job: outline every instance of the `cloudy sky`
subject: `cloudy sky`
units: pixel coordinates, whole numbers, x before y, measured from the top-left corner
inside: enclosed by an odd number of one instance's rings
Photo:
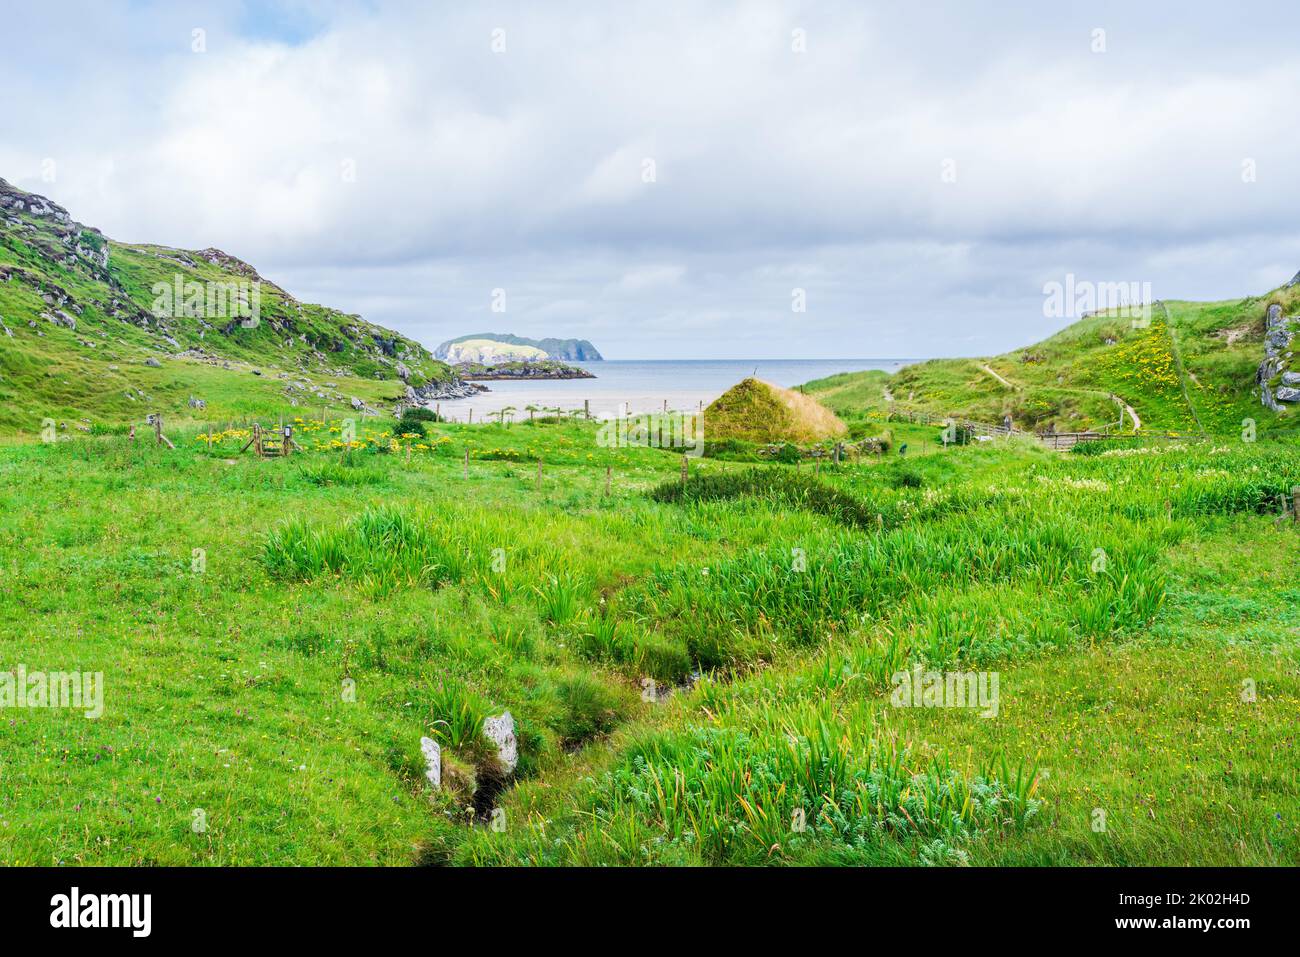
[[[604,3],[84,2],[7,7],[0,73],[0,177],[50,197],[116,240],[226,249],[300,297],[345,309],[434,344],[479,330],[589,338],[610,358],[951,356],[995,353],[1042,338],[1071,320],[1044,316],[1045,282],[1149,282],[1157,298],[1232,298],[1276,287],[1299,270],[1300,67],[1293,50],[1300,15],[1293,3],[999,3],[995,13],[971,3]],[[504,290],[505,314],[492,312],[495,289]],[[806,312],[793,312],[794,290],[804,290]]]

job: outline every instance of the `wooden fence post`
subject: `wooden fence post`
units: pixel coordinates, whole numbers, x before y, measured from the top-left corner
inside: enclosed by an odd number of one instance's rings
[[[540,458],[537,463],[536,484],[536,488],[539,492],[541,488],[542,478],[543,464]]]
[[[165,444],[169,448],[175,449],[173,444],[162,432],[162,417],[160,413],[156,413],[154,417],[155,427],[155,435],[158,444]]]
[[[607,498],[610,494],[611,474],[612,469],[607,465],[605,479],[605,495]]]
[[[1292,515],[1293,523],[1300,523],[1300,486],[1293,486],[1291,490],[1292,500]]]
[[[469,464],[469,451],[467,448],[464,456],[463,477],[468,480]]]

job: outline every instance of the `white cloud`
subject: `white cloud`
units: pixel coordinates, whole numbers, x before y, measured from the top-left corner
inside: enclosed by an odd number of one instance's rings
[[[632,269],[621,276],[616,287],[621,291],[636,292],[679,283],[687,271],[683,265],[665,264],[667,265],[653,265]]]
[[[1033,4],[920,11],[842,3],[693,4],[436,6],[291,3],[272,8],[195,4],[113,8],[87,4],[72,16],[29,7],[8,14],[19,44],[0,66],[7,97],[0,175],[50,196],[118,239],[227,248],[291,289],[435,342],[482,326],[491,288],[509,288],[512,332],[588,336],[610,355],[723,354],[942,353],[1003,350],[1042,334],[1041,283],[1069,271],[1099,279],[1151,280],[1163,296],[1240,296],[1289,277],[1300,264],[1290,232],[1300,198],[1300,133],[1289,123],[1300,81],[1285,41],[1298,16],[1282,3],[1225,21],[1216,5],[1181,5],[1176,31],[1158,13],[1110,4],[1044,17]],[[808,286],[809,312],[791,334],[790,285]],[[1109,52],[1091,53],[1090,30],[1106,23]],[[193,26],[207,29],[207,53],[189,52]],[[38,177],[45,157],[59,162],[54,184]],[[806,30],[807,53],[790,50],[793,28]],[[494,28],[506,30],[506,53],[491,52]],[[1246,159],[1255,162],[1257,182],[1241,181]],[[644,159],[655,160],[655,183],[643,181]]]

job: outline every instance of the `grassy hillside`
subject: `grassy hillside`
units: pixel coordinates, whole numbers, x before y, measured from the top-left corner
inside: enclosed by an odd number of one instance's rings
[[[891,376],[881,372],[847,373],[808,383],[805,389],[847,419],[882,414],[892,406],[995,423],[1008,414],[1021,429],[1134,431],[1134,420],[1124,406],[1136,413],[1143,430],[1229,435],[1241,432],[1243,419],[1254,418],[1260,431],[1293,432],[1295,415],[1273,413],[1260,403],[1254,373],[1264,356],[1264,317],[1270,303],[1281,303],[1288,315],[1300,310],[1300,289],[1280,289],[1266,296],[1216,303],[1170,301],[1155,305],[1149,327],[1135,328],[1131,319],[1102,314],[1086,317],[1038,344],[986,359],[934,360],[905,367]]]
[[[427,437],[406,440],[378,429],[344,452],[333,425],[300,424],[305,454],[267,461],[233,454],[241,435],[206,438],[178,430],[176,451],[111,435],[0,449],[0,643],[7,667],[103,671],[103,717],[40,707],[5,712],[0,732],[0,864],[946,864],[1300,864],[1294,716],[1300,704],[1299,594],[1292,571],[1298,526],[1273,524],[1279,498],[1300,480],[1300,451],[1279,442],[1058,455],[1016,440],[821,468],[694,463],[686,495],[677,491],[680,457],[654,449],[602,449],[595,424],[539,421],[511,426],[429,424]],[[999,711],[896,706],[890,676],[914,666],[999,673]],[[520,768],[501,790],[481,723],[507,709],[517,721]],[[425,734],[443,743],[444,788],[426,782],[419,741]]]
[[[450,369],[415,342],[351,315],[297,300],[238,259],[214,249],[191,251],[120,243],[74,221],[60,206],[0,182],[0,434],[38,433],[42,418],[51,417],[71,428],[142,420],[148,412],[161,411],[171,420],[229,419],[251,414],[291,413],[294,407],[347,409],[353,396],[372,406],[452,377]],[[259,316],[255,326],[221,299],[204,297],[200,315],[185,315],[180,302],[161,303],[156,283],[174,290],[178,281],[223,294],[237,283],[258,284]],[[189,399],[203,400],[206,410],[192,410]]]

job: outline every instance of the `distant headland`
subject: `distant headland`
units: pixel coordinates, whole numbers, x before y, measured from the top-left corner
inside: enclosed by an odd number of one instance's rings
[[[510,334],[480,333],[458,337],[442,343],[435,351],[435,357],[454,364],[464,362],[490,364],[512,361],[532,361],[548,359],[564,361],[600,361],[604,358],[588,340],[551,338],[531,339]]]

